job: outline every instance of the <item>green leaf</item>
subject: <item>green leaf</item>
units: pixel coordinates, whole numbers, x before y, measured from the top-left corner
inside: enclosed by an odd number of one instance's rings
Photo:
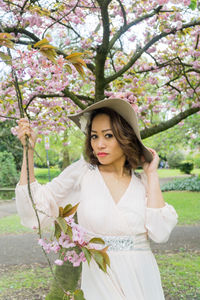
[[[98,264],[99,268],[105,272],[107,271],[106,267],[106,263],[105,263],[103,254],[97,250],[93,249],[91,249],[89,250],[92,255],[92,256],[97,264]]]
[[[72,207],[72,206],[73,205],[69,204],[65,206],[63,210],[63,214],[67,213]]]
[[[87,300],[85,298],[82,290],[75,290],[74,293],[74,300]]]
[[[69,210],[65,212],[65,210],[64,208],[63,217],[67,217],[75,213],[78,207],[79,203],[77,204],[69,209],[67,209]]]
[[[60,239],[61,233],[61,229],[57,222],[55,222],[55,228],[54,235],[58,241],[59,237]]]
[[[59,207],[59,217],[63,217],[63,211],[64,213],[63,207]]]
[[[190,2],[189,8],[192,8],[190,9],[195,10],[197,7],[197,0],[191,0],[191,4]]]
[[[73,236],[72,229],[68,224],[68,226],[66,234],[70,237],[71,241]]]
[[[91,254],[89,250],[85,247],[82,247],[82,251],[83,251],[85,256],[88,263],[89,264],[90,264],[91,258]]]
[[[103,244],[104,246],[105,242],[102,240],[104,239],[98,238],[93,238],[88,242],[90,243]]]
[[[67,234],[68,225],[65,219],[61,217],[57,217],[56,220],[56,221],[60,227],[62,231],[66,234]]]
[[[0,57],[7,65],[11,65],[12,64],[11,57],[3,52],[1,50],[0,52]]]
[[[110,267],[110,259],[108,255],[105,251],[102,250],[101,252],[103,256],[104,260],[104,261],[106,264],[107,265]]]

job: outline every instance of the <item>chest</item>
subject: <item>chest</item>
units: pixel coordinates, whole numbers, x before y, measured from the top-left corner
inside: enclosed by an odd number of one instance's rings
[[[131,180],[131,176],[129,176],[118,178],[109,174],[101,173],[100,176],[102,176],[103,182],[105,185],[113,200],[115,204],[118,204],[121,199],[126,192],[130,184]]]
[[[124,234],[128,232],[130,227],[136,233],[136,229],[140,228],[144,229],[144,213],[145,206],[144,197],[145,195],[144,188],[134,175],[131,177],[131,181],[129,180],[125,181],[123,185],[119,188],[118,183],[111,182],[109,186],[108,186],[99,172],[94,170],[88,173],[83,179],[81,184],[81,188],[79,196],[79,200],[80,204],[78,210],[78,214],[79,224],[84,227],[93,232],[100,232],[107,235]],[[115,203],[116,198],[120,202]],[[115,193],[115,188],[117,192]]]

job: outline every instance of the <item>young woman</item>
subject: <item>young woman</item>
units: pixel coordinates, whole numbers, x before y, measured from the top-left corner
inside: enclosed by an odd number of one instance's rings
[[[81,288],[83,289],[86,300],[163,300],[164,296],[161,284],[160,275],[157,264],[149,246],[149,237],[157,243],[166,241],[177,222],[177,215],[173,207],[164,202],[160,188],[157,170],[159,158],[155,150],[146,148],[141,141],[136,115],[131,105],[122,99],[108,99],[97,103],[79,113],[70,117],[86,134],[85,152],[86,160],[82,159],[66,168],[58,177],[45,185],[41,185],[35,180],[33,168],[33,150],[29,150],[30,173],[31,187],[33,197],[38,209],[53,217],[58,216],[58,206],[64,206],[68,203],[75,204],[80,201],[77,213],[79,224],[86,229],[88,237],[98,236],[102,238],[109,247],[109,254],[111,265],[107,274],[100,270],[93,260],[90,265],[83,263]],[[37,226],[37,221],[28,195],[27,186],[26,163],[24,158],[20,181],[16,189],[16,197],[17,207],[23,224],[30,227]],[[20,119],[19,124],[18,135],[23,145],[25,144],[25,133],[29,136],[31,146],[34,148],[36,137],[26,120]],[[41,225],[46,226],[50,220],[44,214],[40,214]],[[141,164],[145,172],[140,176],[136,176],[134,170]]]

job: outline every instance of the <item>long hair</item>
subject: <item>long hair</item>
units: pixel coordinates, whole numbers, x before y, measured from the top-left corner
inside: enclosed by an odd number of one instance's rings
[[[87,128],[85,143],[85,154],[87,161],[93,165],[98,165],[100,164],[96,156],[94,156],[93,150],[91,146],[91,129],[93,120],[97,115],[104,114],[108,115],[110,119],[111,123],[111,128],[114,135],[126,157],[125,167],[130,170],[131,169],[136,169],[140,165],[142,152],[141,144],[137,138],[134,131],[130,125],[126,121],[126,120],[113,110],[109,108],[101,108],[96,110],[92,111],[90,118],[90,121]]]

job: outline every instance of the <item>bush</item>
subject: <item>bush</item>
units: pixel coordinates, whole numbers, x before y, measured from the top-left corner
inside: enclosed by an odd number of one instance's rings
[[[166,184],[162,185],[161,190],[164,191],[178,190],[183,191],[181,190],[194,191],[200,191],[200,176],[191,176],[193,177],[182,179],[176,179]]]
[[[188,162],[186,161],[182,163],[179,165],[179,167],[180,171],[186,174],[190,174],[194,167],[194,164],[192,162]]]
[[[196,154],[193,159],[194,164],[195,168],[200,168],[200,154]]]
[[[184,156],[182,152],[178,150],[177,151],[171,152],[171,153],[167,155],[167,161],[169,165],[169,167],[173,169],[178,168],[179,168],[180,163],[184,160]]]
[[[5,187],[12,186],[16,185],[16,184],[18,180],[18,176],[16,168],[16,166],[13,155],[11,153],[4,151],[2,152],[0,152],[0,164],[1,168],[0,169],[0,187]]]

